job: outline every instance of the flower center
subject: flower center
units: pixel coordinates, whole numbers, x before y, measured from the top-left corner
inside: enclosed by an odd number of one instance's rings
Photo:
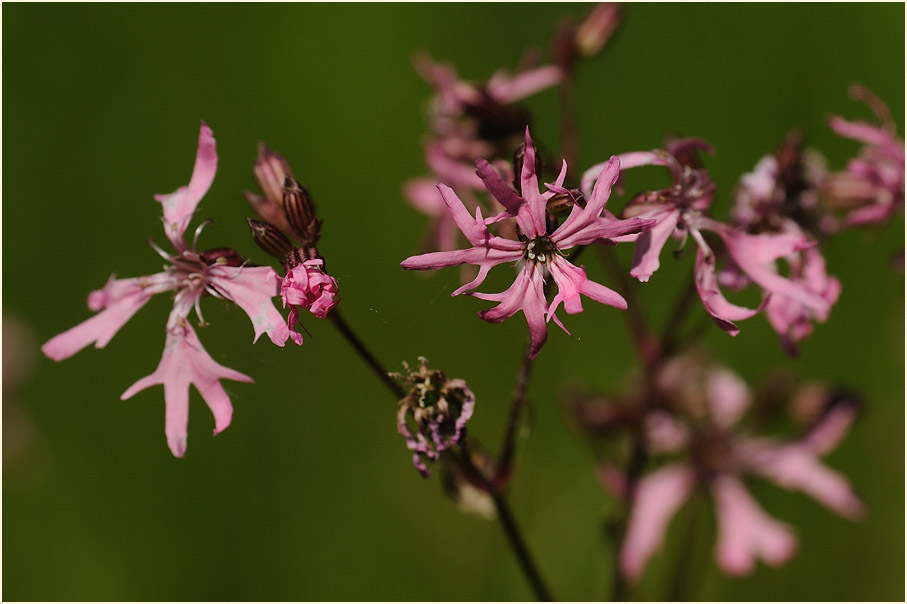
[[[545,263],[553,259],[555,255],[559,254],[557,247],[546,234],[535,238],[527,242],[524,251],[524,257],[529,261],[540,263]]]

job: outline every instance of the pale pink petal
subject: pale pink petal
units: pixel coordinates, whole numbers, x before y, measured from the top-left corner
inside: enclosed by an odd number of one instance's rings
[[[707,391],[706,395],[712,422],[718,427],[726,429],[734,427],[752,402],[753,395],[746,383],[736,374],[725,368],[716,366],[709,369],[707,377]]]
[[[656,220],[656,224],[651,230],[644,232],[637,237],[630,275],[642,282],[647,282],[651,276],[660,266],[660,254],[668,239],[676,228],[681,213],[679,209],[672,206],[667,206],[663,209],[655,210],[642,214],[639,218]]]
[[[503,71],[497,72],[489,79],[486,90],[493,99],[502,104],[509,104],[534,94],[559,83],[563,76],[562,70],[555,66],[543,66],[512,75]]]
[[[839,135],[870,145],[885,146],[891,145],[893,140],[892,134],[883,128],[863,122],[852,122],[837,116],[834,116],[829,119],[829,127]]]
[[[172,313],[170,323],[182,323],[169,329],[162,358],[155,372],[139,380],[123,393],[121,400],[127,400],[138,392],[159,383],[164,386],[166,410],[165,417],[165,431],[170,449],[174,456],[182,457],[186,450],[188,418],[188,385],[193,384],[205,400],[215,418],[215,434],[226,428],[231,421],[232,409],[229,399],[219,382],[220,378],[252,383],[251,378],[239,372],[219,365],[205,351],[192,328],[184,320],[175,321]]]
[[[183,235],[199,202],[209,189],[216,173],[217,165],[216,143],[211,129],[202,121],[199,135],[197,153],[195,164],[189,184],[168,195],[156,195],[155,199],[163,205],[163,217],[166,236],[179,251],[184,248]]]
[[[825,455],[835,448],[849,431],[857,415],[857,409],[855,405],[844,402],[836,404],[826,412],[805,436],[800,443],[816,455]]]
[[[641,578],[645,567],[652,556],[662,545],[670,521],[684,501],[688,498],[693,487],[695,478],[692,470],[688,465],[676,464],[666,466],[643,477],[636,486],[634,501],[620,555],[620,571],[628,578],[635,581]]]
[[[667,412],[663,411],[655,411],[647,415],[645,419],[645,431],[648,447],[652,453],[670,453],[679,451],[690,442],[690,430],[686,425]]]
[[[273,343],[282,347],[289,337],[289,330],[281,314],[270,299],[280,294],[280,279],[272,267],[236,267],[222,266],[209,269],[209,281],[227,299],[235,303],[246,312],[252,322],[254,330],[253,344],[262,333],[267,333]]]
[[[830,307],[829,302],[821,295],[811,291],[805,286],[778,274],[774,263],[777,259],[808,248],[816,243],[808,240],[804,233],[791,233],[750,235],[725,227],[718,231],[735,263],[750,279],[762,287],[767,293],[784,295],[797,301],[816,313],[827,313]]]
[[[444,201],[437,187],[437,180],[429,178],[408,180],[404,185],[403,192],[404,196],[414,208],[427,215],[435,217],[448,214]]]
[[[716,503],[716,512],[718,523],[718,538],[716,553],[719,565],[728,573],[734,575],[742,575],[750,573],[754,569],[757,558],[773,566],[781,565],[792,557],[796,549],[796,540],[788,527],[766,515],[737,479],[726,476],[720,476],[714,480],[712,488]]]
[[[763,444],[751,447],[746,456],[746,462],[751,469],[760,474],[769,478],[784,488],[801,491],[809,495],[828,508],[849,519],[856,519],[862,515],[864,508],[859,498],[853,493],[847,480],[844,476],[821,463],[812,451],[800,444],[776,445]]]
[[[747,319],[758,313],[761,307],[756,309],[750,309],[733,304],[726,300],[718,287],[713,254],[711,252],[707,257],[700,248],[697,253],[695,271],[695,282],[697,290],[705,308],[717,325],[731,335],[735,336],[739,333],[739,329],[733,321]]]
[[[103,289],[92,292],[87,299],[89,307],[100,312],[82,323],[52,338],[41,347],[42,352],[48,357],[56,361],[61,361],[75,354],[93,342],[96,348],[103,348],[136,312],[143,307],[154,294],[173,289],[176,284],[165,272],[151,276],[117,280],[112,276]]]

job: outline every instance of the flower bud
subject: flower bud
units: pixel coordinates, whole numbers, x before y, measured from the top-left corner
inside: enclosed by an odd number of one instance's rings
[[[292,177],[291,168],[282,155],[271,150],[261,143],[258,150],[258,155],[254,169],[255,176],[264,195],[259,195],[246,191],[245,196],[249,204],[259,217],[285,232],[289,233],[289,226],[283,211],[283,188],[286,177]]]
[[[316,220],[314,207],[307,189],[289,176],[285,180],[283,190],[283,206],[288,223],[305,246],[313,246],[320,236],[320,221]]]
[[[460,379],[448,379],[441,371],[429,369],[426,358],[420,357],[420,367],[415,372],[405,363],[406,375],[394,375],[409,392],[398,404],[397,424],[399,434],[405,438],[409,450],[413,451],[413,464],[423,476],[428,477],[430,472],[425,462],[438,460],[442,452],[463,442],[466,424],[473,413],[475,398],[465,381]]]
[[[265,252],[274,257],[282,260],[292,251],[294,246],[286,236],[276,227],[267,222],[254,220],[247,217],[247,222],[250,228],[255,243]]]

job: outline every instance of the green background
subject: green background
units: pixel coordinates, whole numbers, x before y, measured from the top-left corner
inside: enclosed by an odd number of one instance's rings
[[[474,315],[489,304],[465,297],[448,299],[460,276],[454,268],[426,278],[399,269],[398,262],[417,251],[425,221],[401,199],[403,181],[425,173],[420,145],[428,87],[414,74],[409,57],[418,48],[455,63],[463,76],[483,79],[499,66],[514,67],[526,46],[543,48],[563,14],[582,15],[588,5],[7,5],[3,12],[3,308],[33,329],[32,346],[4,346],[4,360],[30,364],[30,375],[15,385],[4,381],[3,599],[14,600],[518,600],[532,598],[496,523],[461,514],[438,484],[420,479],[394,426],[395,404],[328,323],[310,318],[304,347],[277,349],[264,338],[253,347],[247,317],[221,301],[205,300],[202,342],[217,361],[255,377],[256,385],[226,383],[235,407],[233,426],[211,439],[212,416],[193,392],[188,455],[177,461],[165,448],[162,389],[156,387],[120,403],[119,394],[158,365],[169,299],[159,295],[103,350],[88,349],[59,365],[35,354],[35,346],[90,316],[84,298],[113,272],[122,277],[155,273],[162,264],[144,239],[165,243],[153,194],[170,192],[189,181],[200,118],[210,123],[218,142],[219,172],[199,214],[216,220],[202,235],[202,247],[231,246],[264,263],[248,234],[242,190],[253,187],[252,165],[259,140],[283,152],[312,192],[324,221],[322,250],[341,286],[344,315],[389,367],[423,354],[450,376],[467,379],[479,399],[470,431],[485,443],[498,443],[527,327],[521,317],[490,326]],[[870,117],[845,91],[858,80],[884,98],[904,132],[904,5],[629,5],[623,28],[606,55],[581,65],[577,89],[582,169],[615,153],[657,147],[668,129],[708,139],[718,151],[707,163],[720,190],[715,214],[724,217],[731,187],[795,125],[839,168],[858,146],[829,132],[826,116]],[[904,596],[904,281],[888,260],[905,245],[900,218],[885,230],[842,233],[825,248],[829,269],[845,286],[829,321],[804,343],[799,360],[785,358],[764,317],[747,320],[736,340],[713,328],[705,339],[720,359],[753,383],[781,365],[803,378],[841,383],[866,393],[867,413],[828,462],[845,473],[870,507],[864,522],[845,522],[806,497],[756,482],[752,489],[768,513],[797,527],[800,553],[780,570],[760,566],[748,579],[725,579],[712,562],[713,521],[704,522],[696,543],[694,597],[712,599],[902,600]],[[603,391],[617,389],[634,363],[620,312],[588,302],[585,313],[566,319],[574,337],[553,330],[532,382],[533,419],[509,494],[519,523],[556,598],[601,599],[608,595],[612,558],[602,538],[603,520],[614,503],[594,479],[592,454],[568,423],[560,403],[565,387],[579,382]],[[693,261],[664,258],[662,269],[642,291],[646,312],[661,318]],[[536,137],[554,148],[557,140],[557,94],[551,89],[530,99]],[[675,525],[669,546],[653,563],[636,597],[658,598],[672,559],[686,551]],[[512,276],[500,268],[483,291],[500,291]],[[589,275],[610,282],[590,255]]]

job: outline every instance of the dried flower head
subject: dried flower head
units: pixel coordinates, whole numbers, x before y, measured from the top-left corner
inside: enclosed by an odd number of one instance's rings
[[[407,446],[413,453],[413,464],[424,477],[430,476],[430,472],[425,462],[438,460],[441,453],[453,446],[463,444],[465,437],[466,424],[473,414],[475,397],[463,379],[448,379],[441,371],[430,369],[425,358],[419,357],[420,366],[414,371],[404,362],[405,375],[393,374],[402,384],[407,394],[399,403],[397,417],[397,430],[406,440]]]

